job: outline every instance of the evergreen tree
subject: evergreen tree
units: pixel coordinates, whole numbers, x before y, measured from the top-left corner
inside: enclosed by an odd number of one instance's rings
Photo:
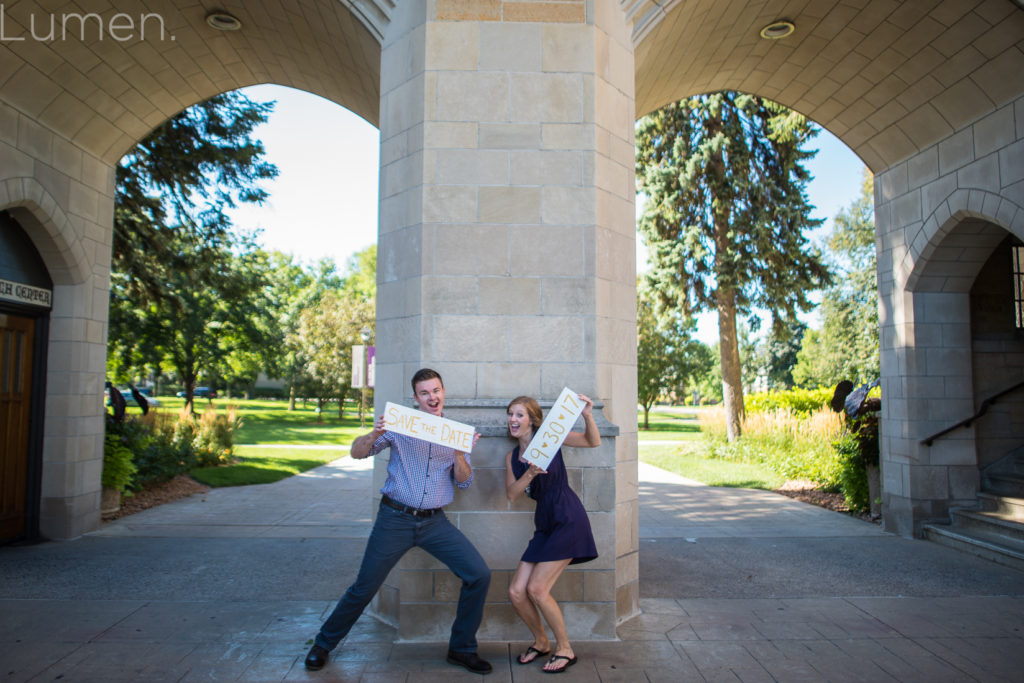
[[[170,270],[190,269],[177,242],[187,237],[218,248],[230,241],[232,224],[226,212],[241,202],[260,203],[269,196],[259,183],[277,176],[277,168],[265,160],[263,144],[252,136],[256,127],[267,120],[274,103],[257,103],[237,91],[219,95],[182,111],[159,126],[122,158],[117,168],[112,261],[112,269],[124,276],[121,283],[136,302],[163,297],[164,275]]]
[[[802,116],[774,102],[746,94],[721,92],[676,102],[640,120],[637,125],[637,188],[648,197],[638,226],[647,244],[652,266],[647,278],[660,293],[663,308],[678,308],[685,316],[709,309],[718,313],[723,392],[730,440],[739,436],[743,414],[742,373],[738,348],[737,315],[750,315],[754,307],[769,310],[776,324],[796,323],[796,312],[810,309],[809,293],[829,283],[829,273],[816,250],[810,248],[804,233],[821,222],[810,218],[805,189],[811,177],[801,163],[814,155],[801,147],[818,132]]]

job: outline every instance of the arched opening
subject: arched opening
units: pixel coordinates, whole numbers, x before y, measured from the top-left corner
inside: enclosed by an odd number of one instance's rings
[[[1014,472],[1018,455],[1024,456],[1024,385],[1024,316],[1021,311],[1024,300],[1024,242],[1012,234],[1008,234],[994,247],[978,273],[970,290],[971,355],[975,409],[996,397],[975,428],[976,450],[981,473],[995,473],[1001,468]],[[983,475],[982,489],[989,483]]]
[[[195,391],[192,412],[223,416],[237,406],[241,429],[234,430],[233,458],[255,458],[264,442],[280,443],[273,456],[239,464],[235,471],[262,469],[267,478],[288,470],[288,459],[303,471],[325,457],[319,451],[312,460],[308,449],[322,445],[336,457],[344,455],[338,433],[343,405],[348,422],[359,409],[342,356],[349,354],[353,325],[357,340],[362,328],[375,328],[371,290],[362,306],[342,311],[348,292],[342,279],[352,275],[373,286],[372,262],[364,253],[376,244],[379,134],[373,125],[330,100],[293,88],[265,85],[237,91],[254,104],[273,102],[273,111],[250,134],[265,147],[259,161],[276,165],[278,176],[252,184],[269,194],[263,203],[240,202],[226,211],[231,224],[223,242],[231,247],[192,244],[193,239],[166,221],[172,248],[211,251],[213,263],[198,251],[179,266],[147,262],[159,275],[162,287],[156,294],[134,287],[129,274],[136,265],[124,257],[115,258],[112,284],[107,376],[131,402],[130,385],[156,395],[160,405],[146,423],[155,432],[170,431],[169,423],[180,419],[181,396]],[[132,489],[162,484],[168,475],[153,479],[155,463],[144,457]],[[253,410],[277,414],[279,408],[293,418],[276,426],[280,434],[269,433],[268,421],[255,418]],[[143,150],[164,149],[171,137],[163,130],[140,145]],[[195,478],[219,486],[231,475],[202,469]],[[198,108],[175,121],[175,127],[186,127],[184,120],[205,121],[206,111]],[[327,330],[326,325],[349,313],[359,313],[359,321]],[[222,281],[219,274],[232,272],[249,284],[241,289]],[[139,151],[122,160],[118,178],[128,177],[128,165],[139,162]],[[211,193],[236,187],[214,182]],[[198,466],[214,464],[213,458],[199,455]],[[120,179],[118,188],[131,192],[132,183]],[[211,162],[207,173],[214,177],[221,171]],[[195,192],[199,216],[205,199]],[[303,314],[330,307],[321,317]],[[138,419],[138,411],[130,406],[127,419]],[[210,140],[226,147],[226,141],[206,133]],[[259,425],[258,438],[244,432]],[[235,113],[218,105],[224,118]],[[279,468],[268,466],[273,458],[280,458]],[[118,230],[129,223],[118,215]],[[305,329],[308,320],[324,327]],[[263,399],[261,404],[241,402],[246,399]],[[319,347],[333,343],[334,352]]]

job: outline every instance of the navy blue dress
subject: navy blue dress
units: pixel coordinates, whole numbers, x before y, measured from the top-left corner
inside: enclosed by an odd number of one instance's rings
[[[534,563],[572,558],[570,564],[579,564],[595,559],[598,555],[589,520],[581,501],[569,485],[560,449],[551,461],[546,474],[538,474],[530,483],[528,495],[536,501],[534,520],[535,532],[522,557],[522,561]],[[529,469],[529,464],[520,461],[518,445],[512,453],[512,470],[516,480]]]

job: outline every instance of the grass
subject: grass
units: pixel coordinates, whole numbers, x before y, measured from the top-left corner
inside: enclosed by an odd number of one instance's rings
[[[758,464],[733,462],[703,455],[702,443],[696,441],[677,445],[639,444],[639,460],[686,478],[713,486],[774,490],[784,484],[785,478]]]
[[[372,428],[372,415],[367,413],[365,425],[360,425],[357,404],[349,403],[343,420],[337,417],[337,404],[329,404],[318,419],[315,402],[297,402],[295,411],[289,411],[287,400],[253,400],[218,398],[211,403],[219,411],[225,411],[228,406],[236,406],[241,420],[241,426],[234,435],[235,446],[233,451],[236,461],[230,464],[216,467],[195,468],[189,472],[193,478],[207,485],[217,487],[272,483],[332,461],[347,454],[342,448]],[[178,414],[184,405],[184,399],[160,396],[160,413]],[[211,402],[196,400],[194,409],[201,413]],[[136,408],[128,408],[129,415],[141,412]],[[325,446],[321,450],[309,446]]]
[[[638,409],[638,430],[639,460],[696,481],[713,486],[765,489],[771,490],[779,487],[785,481],[782,477],[760,464],[735,462],[707,456],[705,441],[701,437],[701,427],[698,417],[704,409],[684,409],[655,406],[649,413],[649,429],[643,429],[643,411]],[[665,441],[678,442],[673,444],[655,443]]]
[[[347,455],[348,451],[337,448],[325,449],[315,449],[284,446],[266,448],[249,445],[235,446],[236,462],[225,466],[193,469],[190,474],[193,478],[209,486],[221,487],[272,483],[327,463]]]
[[[295,411],[288,411],[288,402],[283,400],[250,400],[219,398],[211,402],[220,411],[230,405],[237,406],[242,425],[235,435],[234,463],[218,467],[194,469],[190,474],[201,483],[216,487],[272,483],[332,461],[348,453],[338,446],[346,446],[371,428],[372,415],[368,415],[365,426],[360,426],[355,405],[347,406],[345,419],[337,419],[337,404],[331,404],[318,420],[315,404],[298,402]],[[640,460],[683,476],[713,486],[773,489],[782,484],[783,478],[762,465],[705,457],[697,410],[656,407],[650,411],[648,430],[638,429]],[[159,411],[179,411],[184,403],[183,398],[161,397]],[[199,400],[194,408],[202,411],[209,403]],[[643,411],[638,410],[638,425],[642,425]],[[664,441],[679,442],[673,444],[651,443]]]
[[[645,441],[681,440],[699,437],[700,431],[696,410],[692,409],[685,411],[677,409],[661,407],[655,407],[650,411],[648,429],[643,429],[643,409],[638,409],[638,438],[641,444]]]
[[[304,405],[302,401],[297,402],[295,411],[289,411],[287,400],[250,400],[219,398],[212,401],[212,405],[219,410],[225,410],[229,406],[237,406],[242,425],[235,435],[235,444],[330,445],[349,445],[354,438],[372,429],[372,415],[367,414],[364,426],[360,426],[356,404],[351,403],[346,406],[345,419],[337,418],[337,404],[329,404],[318,420],[314,401]],[[184,399],[173,397],[159,397],[161,404],[157,409],[175,414],[184,406]],[[204,400],[197,400],[194,405],[194,411],[201,412],[210,404]],[[138,410],[129,408],[129,413],[133,414]]]

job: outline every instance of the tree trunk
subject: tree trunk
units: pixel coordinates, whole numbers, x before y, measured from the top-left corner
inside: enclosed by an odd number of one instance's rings
[[[294,411],[296,408],[296,391],[295,384],[291,383],[289,390],[289,400],[288,411]]]
[[[644,423],[643,430],[649,430],[649,407],[645,405],[644,408]]]
[[[742,380],[742,371],[738,348],[738,337],[736,327],[736,317],[735,294],[732,290],[724,291],[720,288],[716,293],[720,342],[720,356],[722,376],[723,400],[726,412],[727,434],[730,442],[740,437],[742,432],[741,424],[744,414]]]

